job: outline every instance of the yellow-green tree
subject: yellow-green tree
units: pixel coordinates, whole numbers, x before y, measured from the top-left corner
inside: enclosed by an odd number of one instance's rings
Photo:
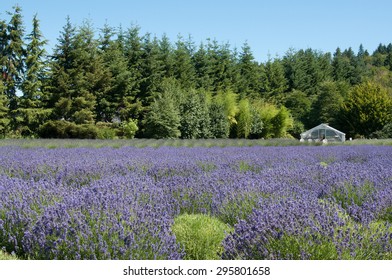
[[[392,122],[392,98],[388,91],[377,84],[368,81],[355,86],[349,93],[342,107],[342,114],[345,122],[346,132],[352,136],[360,135],[365,137],[369,137],[371,133],[382,129],[388,123]]]

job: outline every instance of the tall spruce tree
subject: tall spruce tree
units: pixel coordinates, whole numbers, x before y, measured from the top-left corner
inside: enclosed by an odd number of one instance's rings
[[[264,66],[264,75],[262,75],[263,84],[261,88],[262,96],[268,100],[272,102],[277,102],[277,103],[281,102],[282,94],[286,91],[288,87],[288,83],[285,75],[283,63],[278,59],[273,60],[269,59]]]
[[[176,44],[176,48],[174,51],[174,77],[179,81],[183,88],[188,89],[195,87],[195,69],[193,65],[191,55],[191,51],[180,35]]]
[[[23,94],[21,97],[17,113],[19,121],[18,124],[24,135],[30,135],[36,133],[38,127],[48,119],[51,113],[51,108],[45,108],[48,100],[47,95],[44,89],[44,80],[46,76],[46,57],[45,48],[46,42],[41,32],[37,15],[34,15],[32,23],[33,28],[31,32],[26,38],[28,41],[26,48],[26,67],[25,76],[21,86]]]
[[[144,129],[144,136],[151,138],[177,138],[181,136],[180,126],[181,122],[179,107],[176,103],[176,99],[175,94],[171,91],[172,87],[169,84],[162,94],[158,94],[157,98],[155,100],[150,106],[143,123]]]
[[[110,122],[115,122],[126,121],[130,118],[134,118],[135,116],[132,104],[135,97],[131,95],[131,89],[134,83],[133,82],[132,75],[128,68],[128,61],[124,53],[124,40],[121,29],[116,39],[112,38],[116,35],[115,29],[105,24],[105,25],[101,32],[100,46],[102,61],[104,67],[107,84],[104,90],[97,97],[96,113],[97,117],[97,121]]]
[[[254,60],[254,56],[248,43],[246,42],[242,47],[242,51],[239,57],[239,61],[237,65],[239,72],[238,92],[242,99],[249,95],[257,93],[260,91],[260,87],[259,83],[260,79],[258,68],[259,69],[257,64]]]
[[[212,90],[213,77],[212,76],[211,62],[208,57],[207,55],[207,51],[203,43],[201,43],[198,50],[195,53],[192,58],[195,70],[196,78],[196,87],[199,89],[203,89],[209,92],[210,91]]]
[[[142,72],[141,72],[143,61],[142,39],[140,35],[140,26],[134,25],[127,29],[127,33],[125,35],[124,49],[124,53],[128,61],[128,70],[131,75],[132,83],[126,98],[127,103],[134,102],[137,98],[145,105],[149,104],[144,98],[144,92],[141,92],[141,84],[143,80]]]
[[[5,40],[3,59],[3,83],[5,88],[5,92],[8,98],[10,112],[11,112],[13,121],[15,122],[15,114],[14,110],[16,110],[18,105],[18,98],[17,93],[20,89],[21,84],[23,79],[25,51],[23,38],[25,29],[24,28],[22,16],[22,10],[20,6],[17,5],[13,7],[13,13],[8,12],[11,18],[7,26],[6,33],[2,32]]]
[[[56,119],[71,120],[71,113],[72,97],[75,91],[72,78],[72,71],[75,61],[73,53],[76,29],[72,24],[69,15],[66,19],[66,23],[63,28],[58,39],[58,43],[54,49],[50,64],[50,93],[51,93],[49,106],[54,110],[54,114],[53,118]]]
[[[98,51],[98,43],[95,39],[95,34],[91,23],[86,21],[79,29],[75,37],[74,44],[74,48],[72,52],[74,59],[74,65],[70,72],[75,86],[75,90],[72,96],[72,121],[78,124],[91,123],[95,123],[95,109],[97,96],[102,96],[105,92],[108,82],[106,69],[103,64],[102,58]]]
[[[143,99],[146,99],[148,105],[152,101],[154,92],[157,92],[164,78],[165,67],[163,62],[160,56],[159,41],[156,37],[152,38],[148,32],[144,37],[142,48],[143,49],[141,71],[143,78],[141,84],[141,91],[143,94]]]

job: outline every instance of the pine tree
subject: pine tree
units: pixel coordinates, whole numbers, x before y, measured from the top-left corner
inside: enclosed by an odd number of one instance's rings
[[[174,51],[174,77],[179,81],[183,88],[188,89],[195,87],[195,69],[192,63],[191,50],[187,46],[180,36],[179,36],[178,40],[176,44],[176,48]]]
[[[275,61],[268,60],[264,67],[265,75],[263,75],[263,82],[262,91],[267,100],[274,102],[280,102],[282,94],[286,91],[288,87],[288,83],[285,76],[284,68],[283,63],[278,59],[273,60]]]
[[[24,29],[21,11],[21,7],[17,5],[13,7],[13,13],[7,13],[12,17],[7,27],[6,33],[4,35],[4,29],[2,32],[3,42],[5,38],[3,59],[3,83],[5,87],[5,91],[9,101],[9,107],[14,119],[15,117],[14,112],[17,108],[18,104],[18,99],[17,92],[20,88],[23,77],[25,52],[23,39],[24,35]]]
[[[90,22],[85,22],[79,29],[75,37],[72,55],[74,59],[74,63],[73,67],[70,71],[73,83],[75,87],[72,96],[71,118],[76,124],[91,123],[95,123],[95,109],[97,96],[101,96],[104,95],[108,82],[106,69],[103,64],[102,58],[98,52],[98,43],[94,36],[94,30]]]
[[[150,34],[145,34],[142,46],[143,51],[142,58],[141,73],[143,78],[140,86],[142,95],[141,97],[146,101],[145,103],[147,107],[153,98],[153,94],[158,91],[164,77],[165,67],[163,62],[160,58],[160,52],[158,39],[155,36],[152,40]]]
[[[127,34],[125,35],[124,50],[124,54],[128,61],[128,70],[131,75],[132,84],[127,95],[127,100],[133,102],[139,97],[144,106],[149,103],[143,98],[145,93],[141,91],[140,87],[143,80],[142,74],[141,72],[143,60],[143,54],[141,38],[139,33],[140,31],[140,26],[133,26],[127,30]]]
[[[254,59],[250,46],[246,42],[242,47],[242,51],[239,57],[239,61],[237,65],[239,72],[238,92],[242,98],[246,98],[245,97],[260,91],[260,84],[259,86],[260,77],[258,74],[258,66]]]
[[[36,133],[38,127],[48,119],[51,113],[51,109],[44,108],[47,102],[47,98],[44,87],[44,80],[46,76],[45,46],[46,42],[40,30],[39,21],[35,15],[32,22],[33,27],[32,32],[25,38],[29,41],[26,47],[26,70],[24,79],[21,86],[23,94],[20,100],[19,108],[16,110],[19,120],[18,124],[23,135],[30,135]]]
[[[307,127],[312,127],[317,125],[321,123],[327,123],[337,128],[340,128],[339,114],[345,98],[347,94],[349,86],[347,82],[340,82],[326,81],[320,85],[319,91],[317,97],[317,99],[313,102],[311,111],[309,113],[309,118],[307,123]]]
[[[216,93],[220,92],[224,92],[232,89],[233,71],[234,66],[233,57],[228,44],[225,44],[220,46],[216,40],[208,42],[207,48],[207,52],[208,58],[211,63],[211,69],[213,81],[212,87],[212,91]]]
[[[160,56],[160,58],[159,58],[162,62],[163,66],[164,76],[165,78],[169,78],[174,76],[174,59],[173,48],[171,44],[169,39],[166,34],[164,34],[159,42]]]
[[[71,110],[72,96],[75,90],[73,87],[73,83],[71,73],[75,63],[73,53],[76,29],[72,24],[69,17],[67,17],[66,22],[61,33],[52,55],[50,65],[50,90],[51,94],[49,103],[51,108],[54,110],[54,118],[57,119],[71,120]]]
[[[207,52],[205,48],[203,43],[201,43],[198,50],[195,53],[192,58],[196,76],[196,87],[199,89],[203,89],[207,91],[211,91],[212,89],[213,79],[212,75],[211,62],[208,57]]]

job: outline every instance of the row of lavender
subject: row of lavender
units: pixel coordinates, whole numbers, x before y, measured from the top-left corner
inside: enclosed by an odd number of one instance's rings
[[[236,229],[223,240],[224,251],[222,259],[392,259],[392,147],[382,146],[288,147],[162,148],[101,148],[47,149],[41,148],[23,149],[14,145],[0,148],[0,247],[24,258],[41,259],[183,259],[185,254],[171,230],[174,218],[183,213],[204,213],[213,215]]]

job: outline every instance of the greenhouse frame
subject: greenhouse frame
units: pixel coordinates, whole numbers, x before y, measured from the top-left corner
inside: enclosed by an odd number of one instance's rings
[[[321,124],[311,129],[300,134],[301,136],[301,141],[307,141],[311,142],[313,141],[317,142],[322,141],[327,142],[325,141],[332,142],[345,142],[345,133],[342,132],[332,127],[327,124]]]

